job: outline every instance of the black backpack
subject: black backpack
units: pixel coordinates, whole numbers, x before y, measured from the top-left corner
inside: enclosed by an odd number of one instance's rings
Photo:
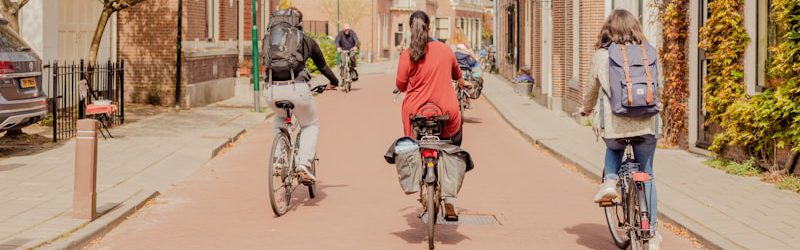
[[[292,10],[278,10],[273,13],[269,21],[267,30],[263,40],[264,62],[271,82],[273,77],[284,79],[290,79],[294,80],[298,72],[300,72],[304,66],[304,58],[302,54],[302,50],[304,34],[301,27],[300,14]]]

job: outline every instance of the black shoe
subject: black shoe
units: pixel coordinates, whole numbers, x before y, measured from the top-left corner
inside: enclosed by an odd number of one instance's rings
[[[455,208],[453,204],[445,203],[444,207],[445,209],[445,220],[448,221],[458,221],[459,219],[459,217],[455,210]]]

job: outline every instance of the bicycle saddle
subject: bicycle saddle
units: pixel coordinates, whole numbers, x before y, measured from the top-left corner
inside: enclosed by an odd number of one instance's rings
[[[275,103],[276,107],[280,108],[281,109],[292,109],[294,108],[294,104],[292,102],[284,100],[280,101],[276,101]]]
[[[637,137],[621,138],[616,139],[617,142],[623,145],[636,145],[645,142],[645,138],[644,138],[640,136],[635,136]]]

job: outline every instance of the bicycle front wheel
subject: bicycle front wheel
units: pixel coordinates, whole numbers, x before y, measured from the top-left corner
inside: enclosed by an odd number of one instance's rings
[[[270,162],[268,170],[269,180],[269,196],[272,209],[276,216],[280,216],[286,213],[288,209],[290,201],[290,182],[289,175],[291,160],[291,145],[289,135],[282,132],[277,135],[274,139],[270,157]]]
[[[429,249],[434,249],[434,231],[436,222],[438,218],[438,212],[436,208],[436,202],[438,202],[435,197],[435,183],[428,183],[426,186],[426,193],[427,191],[426,201],[428,217],[428,239]]]
[[[313,183],[307,184],[307,185],[309,193],[309,197],[312,198],[312,199],[316,197],[317,192],[316,187],[316,182],[311,182]],[[315,154],[314,160],[312,160],[311,165],[309,171],[310,171],[312,175],[317,176],[317,172],[316,171],[319,159],[318,159]]]

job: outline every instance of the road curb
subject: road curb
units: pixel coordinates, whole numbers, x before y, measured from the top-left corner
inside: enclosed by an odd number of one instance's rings
[[[129,199],[125,201],[118,207],[79,228],[65,234],[60,237],[52,240],[50,244],[46,243],[39,247],[49,249],[80,249],[88,245],[90,242],[103,236],[125,220],[126,218],[142,208],[147,202],[157,197],[160,193],[154,190],[145,191],[141,190],[135,194]]]
[[[212,159],[219,155],[222,150],[232,144],[239,140],[248,130],[250,128],[243,128],[240,130],[234,135],[229,138],[224,142],[212,150],[211,156],[211,160]],[[273,116],[274,114],[273,110],[268,110],[265,115],[264,121],[265,120],[266,120]]]
[[[659,219],[684,229],[693,237],[697,239],[703,246],[709,249],[724,249],[741,248],[741,246],[731,245],[713,241],[710,239],[721,237],[710,232],[704,232],[700,224],[683,217],[678,211],[666,204],[659,205]],[[574,160],[563,153],[555,149],[549,145],[546,140],[541,140],[534,138],[519,127],[508,118],[505,111],[499,108],[487,93],[485,98],[492,107],[503,119],[509,125],[527,140],[533,144],[540,146],[560,161],[576,166],[576,170],[585,175],[599,180],[601,176],[595,173],[590,170],[591,166],[585,164]]]

